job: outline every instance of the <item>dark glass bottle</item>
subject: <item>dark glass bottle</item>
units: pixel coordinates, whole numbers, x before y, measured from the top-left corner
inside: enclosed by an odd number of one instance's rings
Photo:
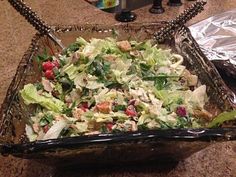
[[[167,4],[170,6],[181,6],[182,4],[181,0],[169,0],[169,2]]]
[[[130,22],[134,21],[137,17],[137,15],[129,9],[128,10],[126,4],[127,4],[126,0],[122,0],[121,2],[120,0],[121,6],[121,11],[115,15],[115,19],[118,21],[123,22]]]
[[[159,14],[164,13],[165,10],[164,9],[162,5],[162,0],[153,0],[153,6],[149,9],[150,13]]]

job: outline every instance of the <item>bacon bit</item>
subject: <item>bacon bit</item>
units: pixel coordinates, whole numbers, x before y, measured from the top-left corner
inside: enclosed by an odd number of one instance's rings
[[[177,106],[176,113],[177,115],[181,117],[186,117],[187,116],[187,112],[185,107],[181,106],[179,106],[178,108]]]
[[[113,124],[111,123],[107,123],[106,126],[109,131],[112,131]]]
[[[129,116],[133,117],[137,116],[137,113],[135,107],[133,105],[129,105],[126,110],[125,113]]]
[[[102,113],[109,113],[111,110],[111,103],[107,101],[99,103],[96,105],[97,110]]]
[[[121,41],[116,43],[118,47],[119,47],[121,51],[126,52],[131,50],[132,48],[129,42],[127,40],[125,41]]]

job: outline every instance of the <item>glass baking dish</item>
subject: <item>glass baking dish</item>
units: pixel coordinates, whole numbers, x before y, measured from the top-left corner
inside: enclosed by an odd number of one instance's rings
[[[28,142],[24,133],[28,115],[34,111],[34,110],[25,106],[18,95],[19,90],[21,90],[25,84],[35,82],[39,79],[40,73],[34,60],[37,55],[43,53],[46,47],[47,50],[59,51],[52,41],[45,36],[36,34],[33,39],[29,49],[27,50],[20,63],[15,76],[9,88],[0,113],[1,118],[0,123],[0,152],[4,155],[13,155],[17,157],[40,160],[45,159],[50,164],[61,166],[76,164],[76,165],[107,164],[142,162],[158,160],[178,160],[183,159],[216,141],[236,140],[236,133],[235,122],[228,122],[223,127],[211,129],[204,128],[200,129],[177,129],[155,130],[109,134],[105,134],[65,138]],[[228,88],[223,81],[212,63],[204,55],[186,27],[182,27],[176,34],[174,38],[168,40],[159,46],[170,48],[184,57],[184,62],[188,69],[198,75],[201,83],[207,85],[207,93],[212,106],[222,111],[232,110],[235,106],[234,101],[234,94]],[[141,41],[148,39],[153,39],[154,33],[162,27],[164,22],[159,23],[139,24],[118,24],[113,26],[93,25],[55,26],[56,34],[67,45],[75,41],[76,37],[81,36],[87,40],[93,37],[98,38],[104,38],[116,34],[119,40],[130,39]]]

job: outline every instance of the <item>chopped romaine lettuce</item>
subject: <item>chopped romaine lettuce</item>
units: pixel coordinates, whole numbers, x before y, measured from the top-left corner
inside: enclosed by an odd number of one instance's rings
[[[68,75],[71,80],[75,79],[76,76],[78,72],[78,68],[72,64],[68,64],[70,65],[65,65],[63,69],[66,74]]]
[[[61,100],[55,98],[51,95],[47,93],[44,92],[44,93],[40,95],[37,91],[36,87],[32,84],[27,84],[29,85],[25,85],[23,90],[20,91],[21,96],[23,99],[25,103],[25,104],[29,105],[30,104],[38,104],[47,109],[56,112],[61,112],[63,108],[64,104]]]

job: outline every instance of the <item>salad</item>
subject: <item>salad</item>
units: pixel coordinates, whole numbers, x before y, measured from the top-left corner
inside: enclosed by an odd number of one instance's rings
[[[153,45],[151,41],[140,42],[134,41],[118,41],[114,38],[98,39],[92,38],[89,42],[80,37],[61,54],[52,56],[44,55],[37,57],[39,66],[42,72],[42,77],[40,82],[27,84],[20,92],[20,95],[26,105],[32,105],[36,106],[36,112],[30,118],[30,124],[26,125],[26,134],[30,141],[51,139],[84,135],[91,135],[103,133],[111,133],[153,129],[196,128],[205,126],[207,120],[211,120],[213,115],[203,108],[208,100],[206,92],[206,86],[200,84],[196,75],[190,73],[183,64],[183,57],[168,50],[160,49],[157,45]]]

